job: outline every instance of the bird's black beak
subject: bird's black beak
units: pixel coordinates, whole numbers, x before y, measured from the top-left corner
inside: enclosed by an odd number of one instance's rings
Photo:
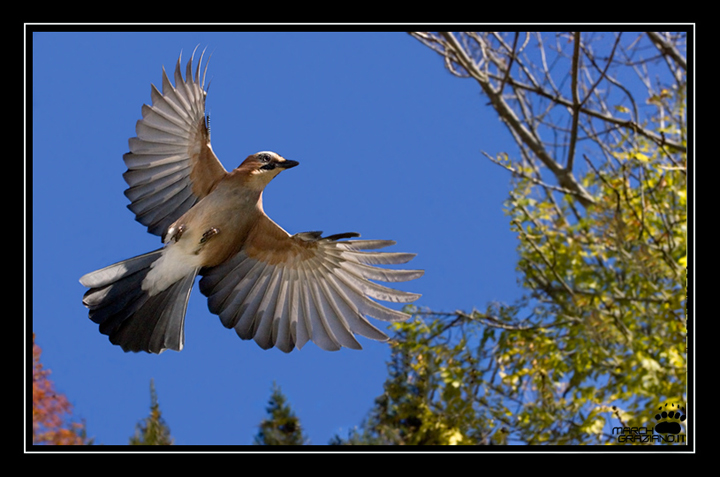
[[[276,163],[276,167],[287,169],[297,166],[299,163],[298,161],[290,160],[284,160],[286,161],[278,162]]]

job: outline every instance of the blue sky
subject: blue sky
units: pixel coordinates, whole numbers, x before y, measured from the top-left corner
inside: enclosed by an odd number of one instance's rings
[[[83,286],[77,281],[82,274],[160,247],[159,237],[148,234],[126,207],[123,156],[144,104],[150,102],[150,83],[160,85],[163,64],[170,74],[181,50],[186,61],[197,44],[213,53],[207,75],[211,82],[206,106],[211,118],[212,147],[227,170],[237,167],[248,154],[271,149],[301,165],[278,176],[264,191],[265,212],[290,233],[322,229],[327,234],[356,231],[366,238],[395,239],[393,250],[419,254],[407,268],[425,269],[425,276],[397,287],[424,295],[415,304],[438,311],[483,309],[489,301],[510,302],[519,295],[515,270],[515,238],[501,209],[510,183],[507,173],[483,157],[480,151],[514,153],[514,143],[472,81],[458,79],[444,69],[441,58],[405,33],[34,33],[31,47],[32,153],[26,170],[32,186],[32,204],[27,210],[32,227],[31,329],[43,351],[42,359],[59,391],[66,395],[98,444],[126,444],[137,422],[149,414],[149,380],[154,379],[162,412],[177,444],[250,445],[265,411],[273,380],[282,387],[313,444],[326,444],[335,433],[344,436],[366,416],[386,377],[387,345],[360,338],[364,351],[324,352],[311,343],[287,355],[275,349],[265,351],[222,326],[195,285],[187,311],[184,351],[154,355],[125,353],[101,335],[82,304]]]

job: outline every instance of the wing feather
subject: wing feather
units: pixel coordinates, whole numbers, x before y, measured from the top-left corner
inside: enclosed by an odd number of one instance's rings
[[[350,240],[352,241],[338,242],[336,244],[336,248],[343,250],[353,250],[357,251],[364,250],[373,250],[390,246],[397,244],[395,241],[385,240]]]
[[[228,327],[232,326],[240,337],[244,339],[251,339],[254,317],[263,295],[264,289],[264,285],[268,277],[267,270],[269,266],[263,262],[258,262],[257,267],[253,267],[253,274],[248,277],[243,286],[237,288],[237,292],[223,312],[227,318],[223,319],[223,315],[221,314],[224,324]]]
[[[328,286],[326,273],[319,269],[313,269],[314,279],[318,286],[319,296],[325,309],[325,313],[326,321],[323,323],[335,339],[339,345],[353,349],[362,349],[361,345],[355,339],[347,322],[344,317],[339,304],[335,297],[335,295]]]
[[[153,83],[151,86],[151,94],[152,106],[145,105],[146,108],[150,108],[151,110],[163,115],[167,119],[173,122],[179,126],[185,129],[190,133],[193,132],[195,124],[192,123],[188,114],[180,108],[170,96],[172,89],[164,69],[163,70],[163,88],[166,92],[161,92]],[[168,86],[165,86],[166,82]]]
[[[370,252],[344,251],[341,254],[342,257],[356,261],[362,264],[377,265],[403,264],[408,262],[417,255],[417,254],[397,252]]]
[[[296,288],[298,292],[299,300],[299,310],[300,316],[298,319],[298,336],[304,331],[306,340],[302,343],[304,344],[311,340],[320,339],[319,335],[313,333],[312,318],[312,314],[311,309],[312,305],[304,269],[303,271],[301,266],[300,269],[296,269],[298,276],[299,283]],[[297,342],[301,342],[300,337]],[[321,345],[316,342],[316,344]]]
[[[257,278],[250,284],[246,297],[240,302],[240,296],[233,297],[233,303],[240,303],[238,310],[241,313],[235,327],[236,333],[243,339],[253,339],[257,332],[264,309],[263,304],[267,305],[272,296],[271,282],[276,273],[276,267],[260,262],[261,264]]]
[[[136,123],[136,137],[129,139],[129,152],[122,157],[129,170],[123,175],[129,187],[125,192],[131,203],[128,207],[134,212],[138,221],[147,227],[149,232],[163,236],[170,225],[208,193],[227,173],[212,150],[205,118],[205,106],[206,92],[203,83],[198,82],[202,54],[194,78],[192,72],[194,52],[186,66],[186,78],[182,77],[181,58],[178,59],[174,74],[175,87],[171,82],[164,67],[162,71],[162,92],[152,84],[151,91],[152,105],[142,105],[142,118]]]
[[[344,306],[345,310],[343,313],[347,321],[349,329],[353,332],[374,340],[383,341],[387,339],[387,335],[372,325],[359,311],[357,306],[345,292],[334,276],[330,275],[329,282],[332,287]]]
[[[387,269],[383,269],[366,265],[355,261],[346,260],[339,262],[342,267],[355,275],[358,275],[365,279],[376,280],[387,282],[403,282],[418,278],[423,275],[423,271],[413,270]]]
[[[339,350],[341,346],[329,327],[327,322],[327,318],[325,312],[324,301],[321,299],[317,281],[315,279],[309,265],[303,264],[300,266],[304,269],[305,277],[305,283],[309,293],[310,300],[308,300],[311,304],[310,318],[312,322],[313,333],[312,338],[315,343],[322,349],[329,351]]]
[[[273,319],[271,342],[275,344],[281,351],[288,353],[295,347],[295,340],[291,331],[290,316],[289,296],[292,278],[290,276],[291,272],[289,268],[283,268],[283,276],[280,281],[278,295],[276,301]]]
[[[253,328],[254,328],[253,338],[261,348],[266,349],[273,347],[272,336],[274,317],[279,290],[283,272],[283,267],[272,267],[270,279],[265,287],[264,293],[254,320]]]
[[[182,137],[193,130],[188,124],[183,121],[179,121],[174,117],[165,113],[159,108],[154,108],[147,105],[143,105],[141,111],[143,118],[143,123],[148,126],[167,133]]]
[[[397,290],[374,283],[365,279],[361,276],[348,271],[344,269],[338,269],[334,271],[336,276],[343,276],[346,280],[351,282],[367,296],[384,301],[405,303],[417,300],[421,295],[413,293]]]
[[[416,300],[420,295],[390,288],[370,281],[400,282],[418,278],[424,273],[420,270],[400,270],[379,268],[372,265],[405,263],[416,255],[408,253],[364,251],[386,247],[396,243],[388,240],[339,240],[359,235],[355,234],[339,234],[322,238],[320,232],[308,232],[291,236],[263,215],[258,225],[253,229],[240,251],[223,264],[201,270],[200,291],[207,296],[210,311],[219,315],[224,326],[233,327],[242,339],[254,339],[263,349],[275,346],[285,352],[302,348],[307,341],[312,341],[323,350],[336,350],[344,347],[360,349],[356,334],[375,340],[385,340],[388,336],[370,323],[366,316],[385,321],[400,321],[409,318],[408,314],[381,305],[372,299],[403,303]]]

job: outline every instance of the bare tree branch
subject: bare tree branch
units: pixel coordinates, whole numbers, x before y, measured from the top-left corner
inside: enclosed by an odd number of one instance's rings
[[[478,82],[496,111],[503,120],[521,139],[556,177],[561,186],[575,192],[581,203],[586,207],[594,202],[592,197],[575,179],[571,171],[564,168],[554,160],[541,143],[523,124],[499,92],[492,86],[487,75],[478,69],[477,65],[468,55],[451,32],[441,32],[440,35],[446,40],[446,49],[450,54],[450,59],[458,64]]]
[[[536,178],[522,172],[518,170],[499,161],[483,151],[483,155],[484,155],[492,162],[500,166],[519,177],[529,180],[534,183],[548,189],[563,193],[563,194],[578,195],[577,191],[574,191],[564,188],[548,184]]]
[[[578,124],[579,120],[581,103],[579,99],[578,84],[578,77],[580,50],[581,36],[581,32],[574,32],[574,49],[572,59],[571,75],[572,81],[571,87],[572,97],[572,122],[570,136],[570,141],[568,151],[568,157],[566,163],[566,169],[572,172],[577,136]]]
[[[636,35],[616,33],[608,42],[600,33],[556,33],[554,43],[546,40],[552,33],[527,33],[524,42],[519,41],[519,32],[409,32],[413,37],[443,57],[446,67],[454,75],[475,80],[520,147],[523,161],[544,166],[542,173],[553,175],[557,185],[550,187],[551,180],[538,176],[532,180],[547,190],[572,195],[585,207],[594,204],[594,197],[575,179],[576,157],[581,143],[585,152],[593,148],[600,157],[606,156],[610,145],[616,152],[620,146],[630,149],[636,146],[640,137],[649,139],[661,148],[674,167],[682,167],[682,161],[672,156],[686,154],[685,138],[658,128],[649,120],[648,109],[643,107],[648,98],[634,98],[630,89],[622,83],[627,79],[616,72],[634,68],[648,89],[648,97],[659,94],[654,79],[658,68],[664,67],[672,70],[676,88],[684,88],[685,80],[682,72],[685,68],[683,34],[640,33]],[[662,55],[645,56],[649,48],[659,50]],[[537,41],[536,48],[525,48],[532,39]],[[668,59],[665,66],[659,60],[664,57]],[[521,168],[502,166],[516,171]]]
[[[683,70],[687,70],[687,65],[686,60],[675,47],[670,42],[665,40],[659,33],[655,32],[647,32],[648,36],[663,54],[669,56],[677,63],[681,66]]]

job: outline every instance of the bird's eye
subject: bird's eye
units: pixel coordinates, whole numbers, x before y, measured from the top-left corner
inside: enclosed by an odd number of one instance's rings
[[[269,155],[264,153],[257,156],[258,160],[259,160],[264,163],[268,163],[270,160],[271,159]]]

